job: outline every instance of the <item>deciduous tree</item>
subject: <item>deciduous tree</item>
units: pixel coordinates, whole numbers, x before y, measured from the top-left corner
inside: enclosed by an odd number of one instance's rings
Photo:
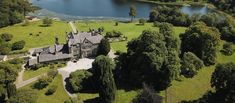
[[[205,26],[207,25],[201,22],[198,22],[189,27],[189,28],[186,32],[180,35],[181,41],[182,41],[181,45],[181,49],[182,53],[187,52],[191,52],[193,53],[202,60],[203,60],[204,64],[208,66],[209,65],[215,64],[216,60],[216,52],[217,52],[220,40],[220,37],[219,32],[216,28]]]

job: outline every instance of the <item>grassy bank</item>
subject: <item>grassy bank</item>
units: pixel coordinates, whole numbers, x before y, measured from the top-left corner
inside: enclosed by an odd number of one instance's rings
[[[184,6],[189,6],[187,5],[197,6],[204,6],[206,2],[203,1],[199,2],[194,2],[193,0],[189,1],[191,0],[186,1],[182,1],[170,2],[163,2],[151,0],[137,0],[138,2],[147,3],[158,5],[174,6],[181,6],[179,7]]]
[[[62,81],[62,77],[61,75],[57,75],[53,81],[48,87],[47,85],[47,88],[41,89],[43,90],[37,90],[36,88],[38,95],[37,103],[64,103],[64,101],[69,99],[69,97],[65,91],[63,85]],[[55,93],[54,94],[49,96],[45,95],[45,92],[48,90],[46,89],[50,86],[52,85],[54,85],[58,86],[58,87]],[[31,84],[26,86],[20,89],[32,89],[32,87],[34,83]]]

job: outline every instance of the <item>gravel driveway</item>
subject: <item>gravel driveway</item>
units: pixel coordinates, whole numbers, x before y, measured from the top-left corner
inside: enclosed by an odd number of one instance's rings
[[[94,60],[95,59],[83,58],[81,59],[78,60],[80,61],[74,62],[69,61],[66,66],[67,67],[64,67],[57,70],[59,70],[59,74],[61,74],[63,79],[63,84],[65,89],[67,93],[70,97],[76,97],[76,94],[74,94],[68,91],[70,91],[69,89],[71,88],[67,88],[66,83],[67,82],[68,82],[67,80],[71,72],[73,72],[77,70],[86,70],[91,68],[92,67],[92,63]]]

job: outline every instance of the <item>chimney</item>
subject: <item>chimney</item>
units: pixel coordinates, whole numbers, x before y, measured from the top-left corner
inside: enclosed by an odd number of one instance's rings
[[[55,48],[55,56],[57,53],[57,45],[59,45],[59,40],[57,36],[55,38],[54,50]]]
[[[57,52],[57,44],[54,45],[55,52],[54,52],[56,56]]]

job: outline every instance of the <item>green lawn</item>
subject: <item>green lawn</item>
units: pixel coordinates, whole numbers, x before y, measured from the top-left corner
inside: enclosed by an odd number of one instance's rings
[[[79,22],[78,21],[77,26],[80,32],[81,31],[88,31],[89,29],[89,28],[93,29],[98,29],[100,27],[104,27],[105,32],[103,34],[104,36],[106,32],[114,30],[119,31],[121,31],[127,38],[128,36],[128,41],[132,40],[133,38],[137,38],[142,32],[144,30],[154,30],[159,31],[159,28],[157,27],[153,27],[153,23],[145,23],[145,25],[144,26],[140,25],[139,26],[137,22],[131,23],[119,23],[119,25],[117,26],[115,26],[115,22],[113,21],[100,21],[96,22],[95,21],[91,22]],[[119,42],[111,43],[111,46],[114,51],[120,50],[125,52],[127,50],[126,45],[127,45],[127,41],[123,41],[125,42]],[[177,38],[178,36],[178,35],[186,30],[186,28],[184,27],[175,27],[175,33]]]
[[[182,81],[174,81],[172,82],[172,86],[168,88],[167,93],[167,101],[170,103],[175,103],[179,102],[183,100],[192,100],[197,99],[203,96],[207,91],[212,90],[213,90],[210,85],[211,76],[215,69],[215,65],[211,66],[202,68],[195,77],[190,79],[186,78],[182,78]],[[234,62],[235,64],[235,53],[231,56],[226,56],[218,52],[217,55],[217,63],[221,63]],[[163,91],[162,90],[161,95],[165,97],[165,91]],[[223,43],[226,41],[221,41],[220,48],[221,50]],[[235,44],[234,46],[234,50],[235,48]]]
[[[66,65],[60,63],[58,64],[54,64],[48,65],[44,67],[42,67],[36,70],[26,70],[24,71],[23,80],[26,80],[40,75],[48,72],[49,70],[54,68],[54,69],[58,68],[57,69],[61,68],[65,66]]]
[[[58,35],[60,42],[65,42],[65,31],[69,32],[67,31],[71,30],[69,29],[69,25],[65,22],[61,22],[55,21],[53,22],[52,26],[48,27],[42,27],[42,22],[40,21],[36,21],[38,22],[32,22],[27,26],[23,26],[20,24],[3,28],[0,29],[0,34],[5,33],[9,33],[13,35],[13,40],[10,42],[12,43],[16,41],[23,40],[25,40],[26,44],[24,50],[26,50],[30,48],[32,48],[44,46],[50,45],[54,43],[54,39],[56,35],[57,37]],[[29,35],[31,33],[34,35]],[[36,35],[39,34],[39,36]],[[39,33],[40,32],[42,33]]]
[[[42,74],[47,73],[47,72],[49,69],[49,67],[44,67],[40,68],[36,70],[25,70],[23,77],[23,80],[27,80],[31,78],[35,77]]]
[[[55,85],[59,87],[57,88],[56,92],[53,95],[47,96],[46,97],[45,93],[47,90],[47,88],[45,88],[41,90],[37,90],[38,94],[38,97],[37,102],[40,103],[64,103],[65,100],[69,99],[69,97],[65,91],[63,86],[62,77],[61,75],[57,75],[53,81],[48,87],[51,85]],[[33,84],[35,83],[33,83],[31,84],[26,86],[20,89],[31,89]]]
[[[117,92],[116,99],[116,103],[130,103],[133,98],[137,95],[137,92],[136,91],[132,91],[118,90]],[[79,101],[79,103],[82,103],[88,100],[93,99],[99,96],[98,93],[94,94],[83,93],[79,93],[78,95],[79,99],[78,97]]]
[[[42,27],[42,22],[40,21],[36,21],[38,22],[32,22],[27,26],[23,26],[20,24],[3,28],[0,29],[0,34],[5,33],[9,33],[13,35],[13,40],[10,42],[12,43],[16,41],[23,40],[27,41],[26,42],[25,48],[22,50],[28,50],[29,48],[33,48],[51,45],[55,44],[54,43],[55,37],[56,35],[59,39],[60,43],[64,43],[66,39],[65,40],[66,36],[65,32],[70,32],[70,30],[71,30],[69,26],[66,22],[58,21],[53,21],[53,22],[52,26],[48,27]],[[141,34],[143,30],[155,30],[159,31],[157,27],[153,27],[153,23],[147,23],[143,26],[137,25],[138,23],[137,22],[133,23],[121,23],[120,22],[118,26],[113,25],[116,23],[113,21],[102,21],[94,22],[96,21],[92,21],[88,22],[80,22],[76,23],[77,27],[79,31],[88,31],[90,27],[96,29],[100,27],[104,27],[105,31],[106,32],[114,30],[121,31],[124,35],[128,37],[128,40],[130,40],[137,37]],[[112,48],[116,51],[118,50],[125,51],[126,51],[126,43],[128,42],[117,42],[115,43],[111,43]],[[176,35],[180,35],[178,34],[181,33],[187,28],[180,27],[176,27]],[[31,33],[34,35],[29,35]],[[39,34],[39,36],[36,35]]]

